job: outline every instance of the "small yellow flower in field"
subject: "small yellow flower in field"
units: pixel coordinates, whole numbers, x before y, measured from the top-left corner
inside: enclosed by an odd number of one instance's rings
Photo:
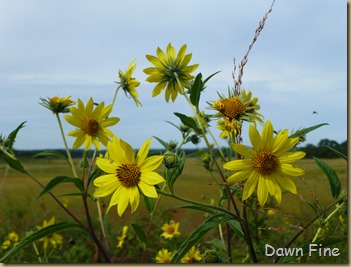
[[[172,219],[169,224],[167,223],[166,223],[162,226],[163,234],[162,232],[161,236],[167,239],[171,239],[176,236],[178,236],[180,235],[179,228],[179,222],[174,222]]]
[[[19,241],[19,237],[17,233],[13,231],[8,234],[8,239],[13,242],[17,242]]]
[[[54,114],[63,113],[67,113],[69,112],[69,108],[70,106],[75,104],[75,101],[71,100],[71,96],[67,96],[63,98],[62,98],[58,96],[55,96],[47,99],[41,98],[40,97],[41,103],[38,103],[45,107],[51,110]]]
[[[119,122],[120,119],[116,117],[112,117],[108,118],[112,110],[112,106],[110,105],[105,107],[104,102],[98,104],[94,110],[94,105],[92,97],[90,98],[85,107],[83,102],[78,98],[78,107],[70,107],[70,111],[72,115],[65,115],[64,117],[69,123],[78,128],[68,133],[69,136],[77,137],[73,145],[73,149],[78,149],[84,142],[84,149],[87,150],[93,145],[99,150],[101,149],[100,142],[105,146],[113,135],[113,133],[105,127],[111,126]]]
[[[239,121],[235,120],[231,120],[227,117],[223,118],[225,119],[220,119],[217,121],[217,125],[216,128],[222,131],[220,135],[220,138],[226,139],[227,138],[232,134],[235,136],[241,128],[242,127],[242,123]]]
[[[106,173],[106,174],[99,177],[94,180],[94,184],[97,188],[94,194],[95,197],[104,197],[113,194],[107,211],[114,205],[118,205],[117,210],[120,217],[122,215],[130,203],[133,212],[136,210],[139,204],[140,192],[148,197],[157,198],[158,196],[154,185],[165,182],[164,178],[154,171],[163,161],[163,156],[155,156],[147,157],[150,148],[151,138],[146,140],[138,152],[136,158],[132,147],[124,141],[114,136],[111,142],[108,143],[107,147],[110,159],[98,158],[96,159],[96,163],[99,168]]]
[[[166,49],[166,54],[158,47],[156,51],[158,57],[150,55],[146,55],[146,58],[156,67],[151,67],[144,69],[144,73],[150,76],[146,80],[153,83],[158,83],[153,90],[152,95],[153,97],[158,95],[166,88],[165,98],[168,103],[171,96],[173,103],[178,95],[177,93],[184,94],[184,87],[187,87],[189,85],[189,81],[195,78],[190,74],[198,68],[198,64],[188,65],[191,59],[192,54],[186,54],[186,43],[181,47],[177,55],[175,48],[169,43]]]
[[[194,246],[185,254],[185,256],[181,259],[181,263],[193,263],[200,262],[202,258],[201,255],[200,251]]]
[[[8,249],[10,247],[11,243],[11,241],[7,239],[4,241],[3,242],[1,246],[1,249],[4,250]]]
[[[122,232],[121,236],[118,237],[119,243],[118,241],[117,248],[122,248],[124,243],[124,241],[127,235],[128,227],[129,226],[124,226],[122,230]]]
[[[259,203],[262,207],[266,202],[269,194],[275,197],[280,204],[282,194],[280,186],[294,194],[297,194],[296,187],[291,177],[304,175],[305,171],[290,164],[306,156],[304,152],[288,152],[298,144],[299,138],[288,138],[288,130],[280,131],[274,138],[273,133],[273,127],[271,122],[267,121],[264,125],[261,136],[254,125],[250,125],[249,134],[251,145],[252,143],[253,149],[240,144],[232,144],[232,149],[246,159],[235,160],[225,163],[222,167],[236,172],[227,179],[228,182],[233,183],[240,182],[246,180],[243,192],[242,199],[244,200],[250,197],[257,186],[257,194]]]
[[[63,243],[63,238],[61,235],[54,233],[52,234],[40,239],[39,241],[42,241],[43,243],[44,250],[46,250],[50,242],[54,248],[61,248]],[[48,221],[44,220],[43,225],[41,226],[37,226],[37,230],[40,230],[44,228],[54,224],[55,222],[55,217],[53,217]]]
[[[166,249],[161,249],[157,254],[155,258],[156,263],[169,263],[171,260],[174,254],[173,252],[170,252]]]
[[[142,106],[140,102],[137,97],[138,97],[138,93],[136,89],[140,84],[140,82],[134,78],[132,76],[134,71],[136,67],[136,60],[133,60],[128,67],[126,71],[119,70],[119,82],[116,82],[124,91],[127,96],[131,96],[136,104],[138,107],[138,105]]]

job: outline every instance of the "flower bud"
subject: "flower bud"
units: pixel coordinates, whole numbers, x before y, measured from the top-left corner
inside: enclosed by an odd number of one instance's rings
[[[176,167],[178,164],[178,158],[176,154],[170,151],[167,151],[164,155],[163,163],[165,167],[169,169],[172,168]]]

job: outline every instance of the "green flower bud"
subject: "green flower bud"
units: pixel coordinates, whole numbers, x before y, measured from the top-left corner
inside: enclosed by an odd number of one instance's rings
[[[172,168],[176,167],[178,164],[178,158],[176,154],[170,151],[167,151],[164,155],[163,163],[165,167],[169,169]]]
[[[207,250],[203,253],[202,258],[202,262],[205,263],[221,263],[221,262],[217,254],[214,250]]]

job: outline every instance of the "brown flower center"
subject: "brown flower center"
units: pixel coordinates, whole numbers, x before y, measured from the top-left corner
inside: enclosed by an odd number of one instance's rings
[[[124,187],[132,187],[136,186],[139,182],[141,173],[139,167],[137,166],[133,163],[126,163],[119,166],[116,171],[117,177]]]
[[[231,98],[222,99],[221,102],[221,110],[220,110],[224,115],[224,116],[228,117],[232,119],[236,119],[239,115],[244,113],[245,109],[244,104],[236,97],[233,97]]]
[[[84,119],[82,123],[82,130],[87,134],[91,136],[96,136],[98,134],[99,130],[99,122],[93,118],[88,117]]]
[[[273,153],[267,150],[262,150],[258,152],[253,159],[253,165],[256,170],[261,174],[264,175],[268,175],[272,173],[276,168],[278,164],[276,157]]]

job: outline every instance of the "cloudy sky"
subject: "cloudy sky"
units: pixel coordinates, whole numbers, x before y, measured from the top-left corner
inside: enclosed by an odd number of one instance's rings
[[[63,148],[58,126],[51,112],[38,104],[39,98],[72,95],[72,99],[87,101],[91,95],[95,102],[105,101],[106,105],[111,102],[115,91],[118,69],[125,69],[133,59],[137,59],[137,68],[134,76],[142,83],[138,89],[142,107],[138,107],[121,92],[118,96],[113,115],[121,118],[120,122],[110,129],[118,136],[137,148],[149,137],[157,136],[165,140],[179,140],[180,136],[174,127],[164,121],[179,122],[172,112],[179,112],[191,115],[191,110],[181,96],[174,103],[165,103],[164,93],[153,99],[151,95],[154,84],[147,83],[143,69],[151,66],[144,54],[154,54],[158,46],[164,50],[170,41],[178,51],[182,44],[187,43],[187,52],[193,55],[191,63],[200,63],[198,70],[206,77],[217,71],[222,71],[210,80],[201,100],[201,109],[207,108],[206,101],[217,99],[217,92],[226,94],[228,86],[232,87],[233,57],[240,61],[249,46],[259,22],[269,8],[271,1],[261,0],[211,0],[191,1],[187,0],[167,1],[163,0],[131,1],[64,0],[58,1],[30,0],[25,1],[15,0],[7,1],[1,0],[0,5],[0,133],[7,135],[23,121],[27,121],[26,126],[19,134],[15,149],[34,149]],[[347,139],[347,96],[346,1],[324,0],[277,0],[262,32],[251,52],[244,73],[242,88],[249,89],[258,97],[265,120],[271,120],[275,129],[286,129],[293,130],[325,122],[330,124],[307,135],[307,143],[317,144],[321,139],[326,138],[342,142]],[[65,122],[64,127],[66,133],[74,128]],[[249,144],[246,131],[243,136],[245,144]],[[155,139],[151,147],[161,147]],[[212,122],[214,135],[219,135]],[[73,138],[68,137],[69,146],[73,143]]]

